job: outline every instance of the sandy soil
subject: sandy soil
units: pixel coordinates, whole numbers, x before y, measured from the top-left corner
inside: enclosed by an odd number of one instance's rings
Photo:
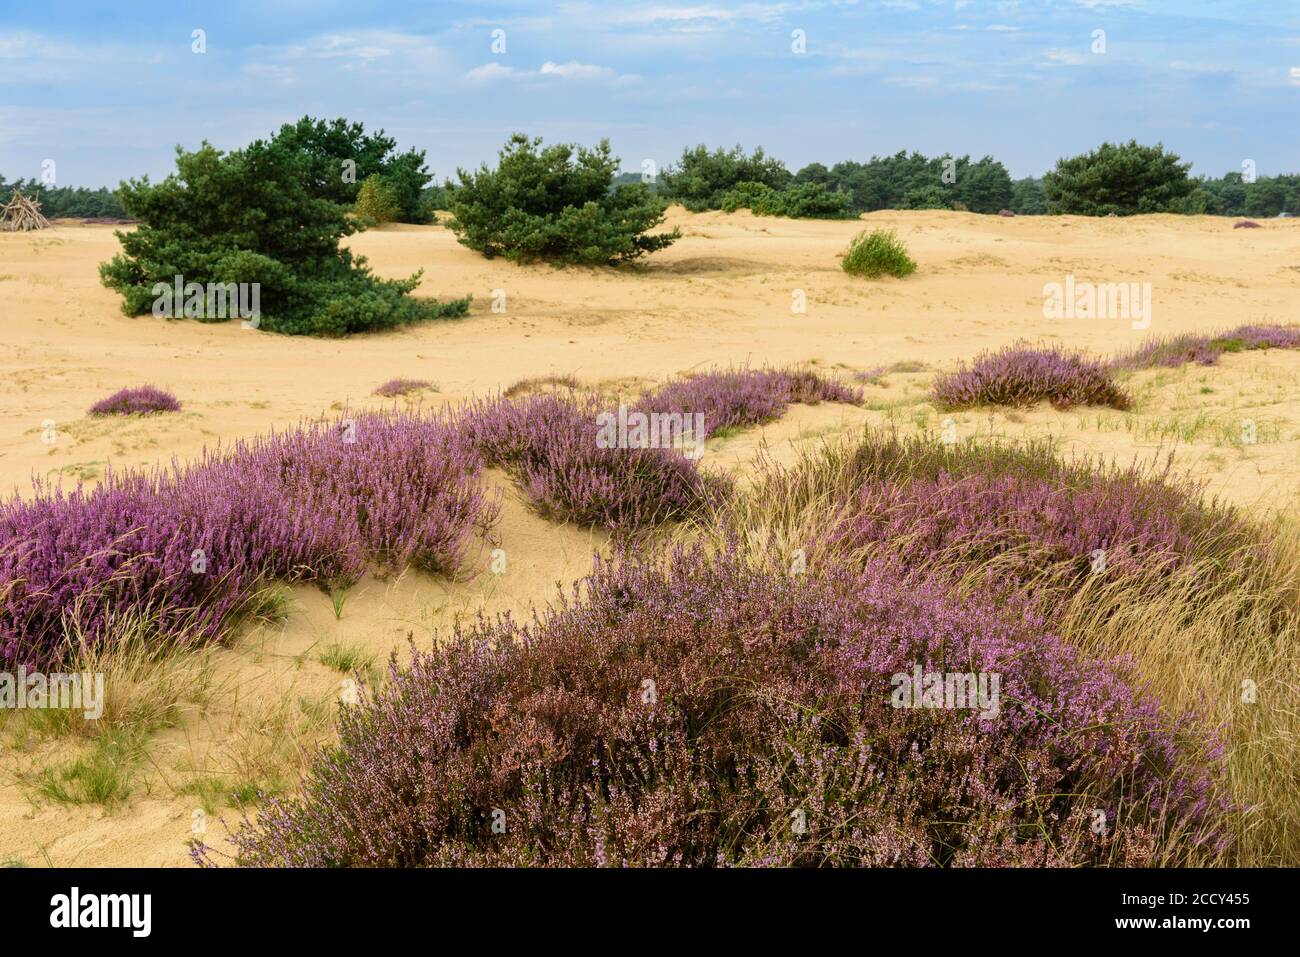
[[[384,277],[424,270],[423,295],[475,297],[470,317],[379,335],[332,341],[279,337],[239,327],[122,316],[117,295],[100,286],[96,266],[118,250],[112,227],[63,225],[34,234],[0,234],[0,313],[7,324],[0,359],[0,488],[28,494],[31,477],[97,480],[105,468],[190,458],[204,447],[342,409],[383,406],[370,392],[392,376],[425,378],[439,386],[419,400],[434,407],[501,389],[524,377],[569,373],[590,384],[631,389],[687,371],[720,366],[809,363],[834,376],[886,369],[868,382],[864,407],[797,408],[778,423],[712,443],[704,463],[740,473],[764,444],[776,458],[792,458],[799,445],[871,423],[937,431],[945,417],[924,400],[933,373],[981,350],[1021,339],[1046,340],[1109,355],[1153,335],[1300,319],[1300,221],[1268,221],[1258,230],[1233,230],[1231,220],[1164,216],[1125,219],[1001,218],[942,212],[872,214],[867,223],[896,229],[920,266],[915,276],[870,283],[842,273],[837,256],[862,223],[794,221],[673,211],[684,238],[642,265],[620,270],[557,269],[486,260],[463,248],[442,226],[385,228],[355,237],[352,244]],[[39,769],[73,759],[85,743],[40,737],[0,718],[0,858],[35,865],[185,865],[196,803],[186,784],[204,776],[225,780],[290,773],[298,766],[284,753],[326,738],[343,676],[315,660],[334,642],[353,646],[378,659],[480,610],[524,612],[585,572],[603,536],[546,522],[530,513],[501,476],[492,476],[505,498],[502,519],[479,557],[484,571],[468,582],[450,583],[412,574],[395,581],[366,580],[349,594],[338,618],[327,596],[308,588],[295,590],[289,619],[242,636],[203,663],[211,688],[188,703],[180,724],[152,736],[127,800],[110,808],[45,801],[32,783]],[[1220,366],[1139,373],[1130,382],[1140,401],[1131,413],[1097,410],[954,414],[958,434],[1057,435],[1069,451],[1129,461],[1175,451],[1175,464],[1234,502],[1253,508],[1294,510],[1300,499],[1300,353],[1227,355]],[[1154,308],[1150,329],[1134,331],[1126,320],[1043,318],[1043,286],[1071,274],[1080,282],[1151,282]],[[119,388],[146,382],[171,389],[186,406],[180,415],[129,421],[90,421],[86,406]],[[240,812],[227,806],[207,816],[207,840],[218,840]],[[487,571],[488,550],[500,546],[509,557],[505,575]],[[1255,421],[1259,443],[1242,445],[1241,426]],[[806,313],[791,311],[797,289],[807,297]],[[46,420],[54,420],[57,442],[42,442]]]

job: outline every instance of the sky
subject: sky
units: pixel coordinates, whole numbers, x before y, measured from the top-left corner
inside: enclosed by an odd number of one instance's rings
[[[792,168],[907,150],[1000,158],[1014,176],[1039,175],[1060,159],[1111,141],[1160,142],[1194,164],[1193,174],[1222,175],[1253,159],[1260,175],[1300,171],[1300,0],[829,0],[802,2],[663,0],[535,3],[336,0],[129,0],[110,3],[0,0],[0,175],[37,178],[49,159],[58,185],[99,186],[146,174],[156,180],[174,169],[175,146],[237,148],[303,115],[355,119],[422,150],[438,180],[494,158],[510,132],[590,145],[607,136],[626,170],[668,166],[689,145],[762,147]]]

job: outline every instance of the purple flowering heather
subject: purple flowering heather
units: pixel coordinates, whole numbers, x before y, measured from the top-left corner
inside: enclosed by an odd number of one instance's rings
[[[502,466],[520,483],[524,492],[542,514],[563,520],[628,532],[695,514],[726,490],[725,481],[702,473],[696,464],[675,448],[600,448],[598,442],[598,415],[608,410],[595,396],[573,401],[543,393],[517,400],[501,399],[471,405],[462,416],[461,427],[489,463]]]
[[[1111,362],[1113,367],[1129,369],[1163,367],[1171,368],[1194,362],[1203,365],[1215,365],[1223,353],[1267,349],[1300,349],[1300,325],[1246,324],[1214,335],[1189,333],[1149,340],[1128,353],[1120,356]]]
[[[11,500],[0,507],[0,663],[49,664],[63,651],[63,635],[74,621],[92,641],[105,637],[115,616],[137,613],[151,617],[161,641],[221,638],[270,580],[313,581],[328,589],[354,583],[369,564],[389,573],[410,566],[455,575],[471,528],[492,521],[495,507],[479,487],[480,458],[447,418],[370,414],[340,423],[319,423],[207,453],[196,463],[148,472],[109,472],[98,488],[67,491],[38,484],[33,500]]]
[[[340,744],[319,754],[298,798],[271,801],[233,836],[237,864],[261,866],[915,866],[1152,864],[1173,835],[1188,860],[1220,851],[1225,803],[1219,744],[1187,721],[1172,719],[1130,682],[1121,663],[1092,661],[1053,635],[1031,606],[1013,596],[956,598],[937,580],[905,575],[884,561],[791,577],[758,572],[738,555],[677,550],[663,562],[627,560],[602,566],[567,599],[528,627],[506,618],[469,627],[414,658],[409,671],[392,666],[389,683],[340,715]],[[996,674],[1000,706],[994,717],[970,709],[895,707],[896,676],[924,672]],[[1106,829],[1093,833],[1097,809],[1106,813]],[[213,863],[213,849],[198,847],[196,860]]]
[[[963,362],[956,371],[938,377],[932,387],[932,394],[938,404],[946,408],[960,408],[978,405],[1029,405],[1045,400],[1062,409],[1078,405],[1103,405],[1125,410],[1130,405],[1130,398],[1112,379],[1107,365],[1080,352],[1070,352],[1055,348],[1037,348],[1019,344],[990,353],[982,353],[968,366]]]
[[[785,413],[791,403],[817,404],[823,401],[857,404],[863,400],[861,390],[834,382],[809,371],[763,369],[703,373],[670,382],[656,390],[646,392],[635,407],[642,412],[662,412],[703,413],[707,432],[751,426],[775,420]]]
[[[598,417],[612,410],[596,396],[578,397],[540,394],[514,400],[505,398],[469,406],[461,424],[488,461],[508,469],[520,483],[526,495],[542,513],[559,519],[626,532],[694,515],[726,492],[728,482],[701,472],[695,462],[677,448],[600,448]],[[693,443],[720,429],[758,424],[779,417],[793,402],[860,401],[860,393],[811,373],[779,370],[750,370],[700,374],[643,394],[630,411],[703,417],[704,435],[691,435]]]
[[[1165,471],[1094,467],[1085,463],[1063,463],[1047,445],[1014,446],[998,444],[941,446],[921,438],[907,439],[868,433],[857,448],[839,519],[817,545],[836,553],[885,551],[912,567],[980,567],[992,562],[1010,580],[1026,582],[1049,570],[1064,573],[1066,582],[1094,572],[1097,551],[1104,552],[1104,567],[1111,577],[1136,573],[1156,575],[1205,557],[1239,570],[1249,557],[1253,535],[1234,510],[1203,501],[1198,487]]]
[[[100,400],[90,407],[88,414],[94,416],[144,414],[179,411],[182,405],[173,394],[150,385],[131,388],[125,388],[104,399]]]

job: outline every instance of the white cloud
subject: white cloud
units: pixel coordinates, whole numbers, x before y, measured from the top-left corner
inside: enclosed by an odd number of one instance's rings
[[[1207,74],[1233,73],[1233,68],[1225,65],[1179,60],[1169,62],[1169,68],[1174,71]]]
[[[1061,65],[1076,66],[1084,64],[1088,60],[1087,55],[1074,50],[1055,48],[1044,51],[1044,56],[1049,62]]]
[[[546,61],[536,70],[519,70],[493,62],[486,63],[467,72],[464,78],[473,82],[487,82],[506,79],[519,81],[524,80],[555,79],[566,81],[600,81],[624,83],[637,79],[632,75],[621,75],[609,67],[572,61],[561,63]]]
[[[513,68],[494,62],[489,62],[468,71],[464,78],[477,82],[481,82],[504,78],[515,74]]]
[[[682,24],[696,21],[735,22],[745,20],[766,22],[778,19],[793,8],[791,4],[775,3],[745,3],[732,6],[713,4],[682,6],[660,5],[646,5],[627,10],[617,10],[583,4],[566,8],[566,13],[576,14],[585,25],[624,26],[664,23]]]
[[[349,74],[349,83],[359,82],[361,76],[372,76],[388,85],[417,87],[446,77],[453,66],[451,58],[429,37],[388,30],[364,30],[347,33],[324,34],[281,45],[255,45],[240,51],[243,73],[250,76],[312,85],[331,82],[338,73]]]
[[[901,77],[888,77],[883,81],[890,85],[908,88],[929,88],[935,86],[940,82],[938,77],[932,76],[905,76]]]
[[[23,31],[0,34],[0,79],[8,79],[16,83],[38,81],[66,82],[75,76],[98,75],[106,64],[121,70],[125,64],[129,72],[163,63],[166,58],[153,48],[110,43],[56,41],[37,33]],[[183,47],[185,54],[189,52],[188,38]]]
[[[1290,84],[1300,86],[1300,66],[1292,66],[1289,71]]]
[[[554,76],[571,79],[585,79],[612,78],[616,76],[615,71],[609,68],[572,61],[562,64],[546,61],[540,68],[539,73],[544,76]]]

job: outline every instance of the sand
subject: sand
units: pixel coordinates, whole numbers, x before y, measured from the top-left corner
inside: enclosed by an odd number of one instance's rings
[[[374,387],[395,376],[432,380],[438,388],[416,400],[432,408],[491,393],[530,375],[570,374],[594,386],[632,390],[687,371],[729,366],[808,364],[838,378],[907,363],[865,385],[865,407],[797,407],[778,423],[711,443],[704,464],[744,475],[760,447],[785,460],[805,444],[873,423],[936,431],[949,416],[960,434],[1056,435],[1068,452],[1128,461],[1174,454],[1175,467],[1205,482],[1210,491],[1252,510],[1296,510],[1300,500],[1300,352],[1229,354],[1218,367],[1140,372],[1129,381],[1140,402],[1131,414],[1105,410],[939,413],[924,400],[932,374],[982,350],[1026,338],[1111,354],[1155,335],[1217,330],[1248,322],[1300,322],[1300,220],[1267,221],[1259,230],[1233,230],[1231,220],[1208,217],[1004,218],[947,212],[882,212],[855,222],[805,222],[673,209],[669,219],[684,238],[642,264],[618,270],[518,266],[467,251],[443,226],[393,226],[356,236],[350,242],[386,278],[425,270],[420,295],[475,295],[470,317],[341,341],[281,337],[239,327],[122,316],[119,297],[99,283],[97,266],[118,251],[113,227],[64,224],[33,234],[0,234],[0,312],[6,326],[0,361],[0,487],[30,495],[30,478],[96,481],[106,468],[192,458],[204,447],[343,410],[407,403],[371,397]],[[244,634],[206,663],[213,690],[186,704],[183,721],[151,738],[128,799],[109,808],[48,802],[31,784],[40,769],[73,759],[87,744],[22,733],[16,722],[0,729],[0,859],[39,865],[186,865],[197,803],[186,784],[204,775],[226,781],[258,767],[295,767],[283,754],[261,754],[269,738],[291,749],[326,739],[343,677],[315,659],[338,641],[383,659],[480,610],[525,612],[586,572],[603,535],[543,521],[528,510],[503,476],[490,475],[503,497],[503,518],[477,557],[482,573],[456,584],[412,574],[391,582],[367,579],[349,593],[340,617],[321,592],[297,588],[288,620]],[[1150,282],[1154,311],[1145,331],[1122,319],[1046,319],[1042,288],[1069,275],[1084,283]],[[919,265],[905,280],[864,281],[842,273],[837,256],[862,225],[894,228]],[[147,382],[169,389],[185,404],[181,414],[121,421],[87,420],[86,407],[117,389]],[[240,811],[228,806],[206,816],[206,840],[217,843]],[[509,558],[504,575],[487,570],[488,552],[500,546]],[[1245,420],[1256,423],[1257,444],[1239,441]],[[53,446],[42,441],[50,419],[58,435]],[[801,290],[807,311],[791,311]]]

